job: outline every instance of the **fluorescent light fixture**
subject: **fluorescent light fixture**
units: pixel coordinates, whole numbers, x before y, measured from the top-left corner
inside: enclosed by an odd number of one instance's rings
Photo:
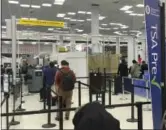
[[[101,20],[105,19],[105,16],[99,16],[99,20]]]
[[[87,12],[83,11],[78,11],[79,14],[85,14]]]
[[[51,44],[48,42],[43,43],[46,45],[47,45]]]
[[[63,5],[65,1],[66,0],[55,0],[54,4],[57,5]]]
[[[113,32],[115,33],[113,34],[122,35],[119,31],[115,31],[117,32]]]
[[[121,27],[121,29],[125,29],[129,28],[129,27],[125,25]]]
[[[83,32],[85,30],[79,30],[78,28],[77,32]]]
[[[127,10],[127,11],[124,12],[127,13],[129,14],[134,12],[132,11]]]
[[[70,19],[70,21],[74,22],[78,20],[75,19]]]
[[[20,45],[25,43],[22,42],[20,41],[17,43],[20,44]]]
[[[137,14],[137,16],[144,16],[144,14]]]
[[[65,16],[67,14],[60,13],[56,15],[58,16],[56,17],[60,17],[61,18]]]
[[[24,17],[20,19],[27,20],[29,19],[25,17]]]
[[[27,4],[20,4],[21,7],[28,8],[31,6]]]
[[[32,42],[33,45],[38,44],[36,42]]]
[[[144,23],[145,23],[145,21],[141,22]]]
[[[75,15],[77,13],[73,12],[69,12],[66,14],[71,15]]]
[[[86,12],[86,14],[93,14],[90,12]]]
[[[143,4],[139,4],[135,6],[141,8],[145,6]]]
[[[38,9],[42,6],[36,5],[31,5],[32,8],[34,8]]]
[[[87,19],[87,21],[91,21],[91,19]]]
[[[2,26],[2,29],[6,29],[6,26]]]
[[[125,5],[124,7],[120,8],[120,10],[125,11],[126,11],[132,8],[134,6]]]
[[[137,33],[141,31],[135,30],[130,30],[130,32]]]
[[[48,31],[53,31],[55,29],[53,28],[48,28]]]
[[[79,22],[84,22],[86,20],[76,20]]]
[[[18,3],[20,2],[16,1],[9,0],[8,3],[13,4],[20,4]]]
[[[132,13],[128,15],[134,16],[138,16],[137,15],[136,13]]]
[[[48,3],[43,3],[42,6],[47,7],[51,7],[53,5]]]
[[[103,26],[107,26],[109,24],[100,24]]]
[[[63,18],[66,20],[68,20],[72,18],[66,17]]]
[[[8,41],[4,41],[5,44],[10,44],[10,42]]]

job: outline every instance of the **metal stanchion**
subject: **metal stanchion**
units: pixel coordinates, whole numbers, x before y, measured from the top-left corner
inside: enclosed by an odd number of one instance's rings
[[[111,93],[112,95],[111,90],[111,80],[108,80],[109,86],[109,98],[108,102],[109,100],[109,105],[113,104],[112,103],[112,98]]]
[[[78,105],[80,108],[81,104],[81,82],[79,80],[78,85]]]
[[[44,95],[43,104],[43,110],[46,110],[46,87],[43,87],[43,97]]]
[[[135,119],[134,113],[135,115],[134,108],[134,104],[133,106],[134,102],[134,89],[133,80],[132,82],[132,86],[131,99],[131,105],[132,103],[131,110],[131,118],[127,119],[127,122],[137,122],[139,120]]]
[[[151,101],[149,100],[150,94],[150,89],[146,89],[146,98],[147,102]],[[145,111],[151,111],[152,110],[149,104],[148,105],[147,103],[146,108],[142,109]],[[148,83],[150,82],[146,81],[146,87],[148,87],[149,86]],[[149,87],[149,88],[150,88],[151,87]]]
[[[102,105],[105,106],[105,92],[106,91],[102,90]]]
[[[135,106],[137,106],[137,110],[138,124],[138,130],[143,130],[143,122],[142,109],[142,105],[143,104],[139,103]]]
[[[8,114],[9,112],[9,93],[7,93],[6,98],[6,113]],[[6,119],[6,130],[9,130],[9,117],[7,114]]]
[[[13,85],[13,112],[14,114],[16,110],[15,109],[16,98],[16,94],[15,90],[16,88],[15,87],[17,86]],[[21,123],[19,121],[15,121],[15,116],[12,117],[12,122],[11,120],[10,125],[17,125]]]
[[[126,99],[125,95],[124,82],[124,78],[122,76],[122,98],[121,96],[120,100],[127,100],[127,97]]]
[[[20,93],[20,104],[17,110],[15,111],[25,111],[27,109],[23,109],[22,106],[22,101],[23,103],[22,99],[23,95],[22,94],[22,80],[21,78],[21,82]]]
[[[51,123],[51,111],[50,113],[51,107],[51,88],[50,88],[46,91],[48,91],[47,94],[49,94],[49,101],[47,101],[48,103],[48,110],[49,110],[47,118],[47,124],[43,124],[42,127],[45,128],[52,128],[56,126],[56,124]]]
[[[60,108],[59,115],[59,130],[63,130],[63,110],[62,112],[63,104],[63,100],[61,95],[59,98],[59,110]]]

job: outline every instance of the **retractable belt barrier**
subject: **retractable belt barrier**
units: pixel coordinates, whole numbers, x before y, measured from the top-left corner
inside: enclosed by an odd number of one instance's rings
[[[110,79],[108,80],[109,86],[109,97],[108,95],[109,101],[109,105],[106,105],[105,102],[106,82],[106,78],[104,76],[104,87],[100,89],[98,89],[90,84],[86,84],[80,81],[76,81],[78,82],[78,107],[68,108],[63,108],[63,101],[61,96],[60,95],[59,97],[57,93],[50,89],[49,91],[50,95],[51,95],[51,92],[58,96],[58,99],[59,104],[58,109],[51,109],[51,103],[49,103],[47,111],[46,109],[42,110],[34,111],[22,111],[16,112],[18,111],[9,112],[9,95],[6,96],[6,113],[2,113],[1,116],[6,116],[6,129],[8,130],[10,126],[9,121],[9,116],[16,116],[36,114],[43,114],[48,113],[48,119],[46,124],[42,125],[43,128],[51,128],[56,126],[56,124],[51,123],[51,113],[54,112],[59,112],[60,117],[59,122],[59,129],[62,130],[63,130],[63,112],[68,111],[74,111],[80,107],[82,105],[81,100],[81,85],[87,86],[89,89],[89,95],[91,98],[89,101],[92,102],[92,98],[92,94],[102,94],[102,104],[106,109],[110,109],[118,107],[127,107],[131,106],[132,110],[131,119],[134,119],[132,114],[134,113],[133,111],[133,107],[136,106],[137,108],[137,114],[138,120],[137,118],[138,126],[138,130],[143,130],[142,111],[142,105],[149,104],[151,103],[149,102],[142,102],[134,103],[134,97],[133,99],[134,92],[131,94],[132,98],[131,103],[121,104],[112,105],[111,102],[111,86],[112,80]],[[98,101],[98,97],[96,95],[96,101]],[[94,93],[90,92],[93,90]],[[51,96],[50,97],[49,95],[50,99],[51,101]],[[81,76],[80,80],[82,78]],[[14,121],[16,122],[15,119]],[[85,78],[84,76],[83,78]]]

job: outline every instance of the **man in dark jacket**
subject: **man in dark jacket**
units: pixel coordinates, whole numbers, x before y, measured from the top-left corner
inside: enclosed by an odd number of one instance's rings
[[[89,103],[84,106],[77,111],[73,119],[74,129],[75,130],[120,130],[120,124],[118,120],[114,118],[111,114],[107,112],[103,106],[97,102],[92,102],[94,103]]]
[[[120,77],[127,76],[128,76],[128,69],[127,64],[125,60],[126,59],[122,59],[121,63],[119,64],[118,71],[118,75],[122,76]]]
[[[145,71],[149,70],[148,69],[148,66],[145,61],[142,61],[141,69],[141,73],[140,78],[143,78],[144,72]]]

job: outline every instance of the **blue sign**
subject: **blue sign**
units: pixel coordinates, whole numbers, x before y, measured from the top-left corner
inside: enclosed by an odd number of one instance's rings
[[[161,44],[160,19],[160,7],[159,0],[144,0],[145,2],[145,9],[146,27],[147,36],[148,54],[149,67],[151,87],[152,104],[153,120],[153,124],[155,130],[160,129],[161,125],[162,115],[162,107],[161,84],[160,86],[161,80]]]

